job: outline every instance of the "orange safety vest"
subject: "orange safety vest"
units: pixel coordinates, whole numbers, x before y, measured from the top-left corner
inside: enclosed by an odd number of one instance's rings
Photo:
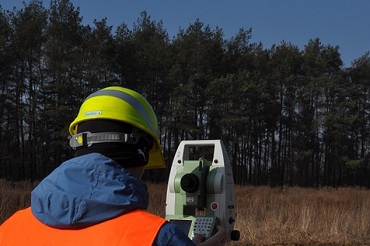
[[[0,226],[0,246],[8,245],[15,246],[31,245],[44,246],[77,245],[82,246],[86,245],[90,246],[97,245],[101,246],[108,245],[120,245],[131,246],[151,245],[161,227],[166,221],[165,219],[141,210],[136,210],[101,223],[84,228],[68,229],[60,229],[49,227],[38,220],[33,215],[30,208],[18,211]]]

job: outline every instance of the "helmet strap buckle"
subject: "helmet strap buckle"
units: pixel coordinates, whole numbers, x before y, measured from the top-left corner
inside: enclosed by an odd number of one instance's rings
[[[110,143],[114,142],[118,143],[137,144],[139,140],[142,135],[137,131],[133,131],[132,133],[112,132],[104,132],[92,133],[88,131],[84,132],[82,132],[74,135],[70,138],[69,143],[70,146],[75,149],[81,147],[89,147],[93,144],[102,143]]]

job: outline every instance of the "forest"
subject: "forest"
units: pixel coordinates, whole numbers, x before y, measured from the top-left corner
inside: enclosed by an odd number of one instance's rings
[[[167,169],[147,171],[146,178],[155,181],[166,181],[175,151],[181,141],[187,139],[221,139],[227,148],[233,166],[235,183],[242,185],[252,185],[318,187],[344,187],[353,186],[370,187],[369,143],[370,139],[369,95],[370,91],[370,52],[353,61],[349,67],[344,67],[339,46],[322,43],[319,37],[314,37],[301,49],[291,43],[283,41],[267,48],[261,43],[251,42],[253,28],[241,27],[237,33],[226,39],[221,28],[212,29],[198,19],[172,37],[168,34],[162,21],[152,20],[149,13],[143,11],[131,28],[125,22],[114,29],[107,24],[107,19],[95,20],[91,26],[83,24],[79,9],[68,0],[51,0],[49,6],[45,7],[42,1],[32,0],[21,8],[6,12],[0,7],[0,179],[38,181],[66,160],[73,156],[73,151],[68,144],[68,126],[76,116],[80,105],[90,93],[110,85],[121,85],[139,92],[147,98],[157,115],[160,129],[160,137],[167,164]]]

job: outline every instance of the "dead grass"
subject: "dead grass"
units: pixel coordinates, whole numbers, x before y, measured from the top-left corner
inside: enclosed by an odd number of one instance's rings
[[[370,191],[358,188],[341,188],[337,189],[325,188],[319,190],[299,188],[274,189],[267,187],[236,187],[238,210],[238,218],[235,227],[241,231],[241,238],[240,242],[231,245],[370,245],[370,239],[369,234],[370,230],[370,214],[366,211],[370,206]]]
[[[370,245],[370,214],[368,210],[370,206],[370,190],[358,188],[344,188],[334,189],[330,188],[314,189],[308,189],[295,187],[291,188],[277,189],[266,187],[237,186],[236,190],[238,210],[238,215],[235,227],[241,234],[241,241],[228,243],[231,245]],[[29,206],[30,192],[35,185],[27,182],[15,183],[0,180],[0,224],[8,217],[18,209]],[[165,213],[166,185],[148,183],[150,198],[149,211],[164,217]]]
[[[18,209],[28,207],[30,204],[30,192],[38,183],[24,182],[14,182],[6,181],[0,178],[0,224]]]

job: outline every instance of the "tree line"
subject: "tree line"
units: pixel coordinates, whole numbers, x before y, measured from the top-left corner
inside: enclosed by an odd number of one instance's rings
[[[241,28],[232,38],[225,38],[221,28],[212,29],[197,19],[185,29],[180,28],[176,36],[170,37],[161,21],[155,21],[143,11],[131,28],[125,22],[115,28],[107,24],[107,19],[95,20],[92,25],[83,25],[79,10],[68,0],[52,0],[48,8],[44,7],[42,1],[32,0],[20,9],[5,12],[0,6],[0,177],[14,180],[41,179],[74,153],[68,145],[68,126],[77,114],[80,105],[86,96],[100,88],[112,85],[122,85],[142,93],[152,105],[157,115],[160,128],[160,136],[168,169],[149,172],[149,178],[163,180],[168,174],[174,153],[181,139],[221,139],[227,148],[233,166],[235,183],[242,184],[281,186],[286,185],[311,187],[332,186],[359,186],[370,187],[369,144],[370,121],[369,117],[370,55],[366,53],[352,62],[350,67],[344,68],[338,46],[325,45],[317,38],[309,40],[302,50],[295,45],[284,41],[265,49],[262,43],[251,43],[252,29]]]

